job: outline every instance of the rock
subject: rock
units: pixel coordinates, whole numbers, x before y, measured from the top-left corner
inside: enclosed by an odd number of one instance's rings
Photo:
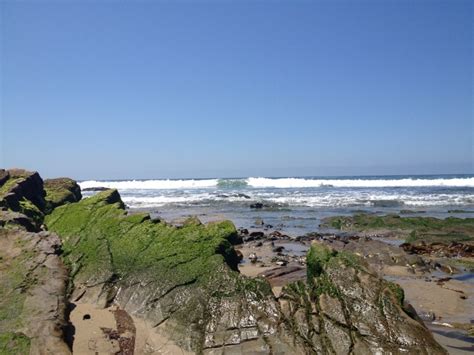
[[[251,199],[251,197],[247,195],[242,193],[238,193],[237,196],[238,197],[247,199]]]
[[[249,231],[247,229],[243,228],[239,228],[238,231],[238,233],[244,235],[248,235],[249,233]]]
[[[109,188],[105,187],[90,187],[82,189],[83,192],[97,192],[109,190]]]
[[[282,311],[287,323],[291,325],[295,341],[306,347],[308,353],[326,353],[328,347],[336,353],[351,353],[356,354],[379,353],[415,353],[421,348],[425,354],[445,354],[446,352],[440,345],[436,343],[428,329],[420,322],[414,319],[405,311],[403,290],[397,285],[379,278],[362,259],[351,253],[339,252],[320,243],[313,242],[308,256],[307,283],[297,282],[284,287],[280,296]],[[302,316],[295,319],[301,310]]]
[[[250,207],[252,209],[262,209],[264,207],[263,203],[253,203],[255,204],[251,204]]]
[[[419,314],[420,319],[422,319],[424,321],[431,322],[435,320],[436,319],[436,315],[432,312],[423,312]]]
[[[66,268],[58,255],[61,243],[57,236],[48,232],[32,233],[18,229],[6,229],[0,228],[0,267],[1,271],[0,284],[0,352],[7,354],[19,354],[28,353],[33,355],[52,354],[70,354],[70,350],[64,340],[63,330],[66,325],[66,288],[68,276]]]
[[[29,218],[23,214],[16,212],[6,210],[4,211],[0,210],[0,227],[8,227],[15,226],[23,228],[27,231],[32,232],[39,232],[40,228]]]
[[[257,253],[253,253],[249,254],[249,257],[248,257],[251,262],[253,263],[257,262],[258,258],[256,254]]]
[[[374,207],[397,207],[402,206],[405,204],[401,201],[397,200],[375,200],[371,202]]]
[[[474,257],[474,245],[457,242],[452,242],[448,244],[439,242],[427,243],[421,242],[420,244],[404,243],[399,246],[406,252],[412,254],[426,255],[430,255],[446,257]]]
[[[8,180],[10,175],[8,171],[4,169],[0,169],[0,187]]]
[[[240,250],[236,250],[237,259],[238,259],[240,263],[243,259],[243,255],[241,251]]]
[[[113,303],[129,313],[142,318],[159,327],[179,347],[188,351],[200,352],[232,345],[241,351],[249,346],[249,342],[267,340],[286,347],[277,335],[279,324],[278,306],[267,280],[247,278],[236,272],[240,257],[229,241],[237,232],[233,224],[228,221],[205,224],[184,224],[179,228],[126,214],[117,191],[108,190],[76,203],[67,204],[55,209],[45,220],[50,231],[56,232],[62,237],[65,257],[72,270],[71,286],[72,298],[104,307]]]
[[[463,242],[474,241],[474,218],[460,218],[450,217],[443,219],[431,217],[422,217],[418,216],[402,217],[396,214],[380,215],[364,213],[360,213],[352,216],[336,216],[324,218],[320,226],[323,228],[333,228],[346,231],[355,231],[367,233],[391,235],[400,238],[404,238],[407,243],[418,244],[422,242],[429,243],[441,243],[448,244],[451,242]]]
[[[274,231],[270,233],[269,236],[272,240],[281,239],[290,239],[290,237],[289,236],[278,231]],[[295,240],[299,240],[301,239],[297,239]]]
[[[44,198],[45,194],[43,187],[43,181],[37,172],[30,172],[20,169],[12,169],[2,173],[4,182],[0,188],[0,209],[9,210],[21,213],[32,219],[32,223],[39,228],[43,220],[46,203]]]
[[[284,246],[278,246],[272,249],[274,250],[271,250],[275,253],[279,253],[283,251],[285,249]]]
[[[44,189],[46,193],[47,210],[50,211],[53,209],[66,203],[76,202],[80,201],[82,197],[81,190],[79,186],[74,180],[67,178],[57,178],[53,179],[48,179],[44,181]]]
[[[254,238],[253,240],[259,239],[265,237],[264,232],[259,231],[256,231],[252,232],[248,235],[252,238]]]

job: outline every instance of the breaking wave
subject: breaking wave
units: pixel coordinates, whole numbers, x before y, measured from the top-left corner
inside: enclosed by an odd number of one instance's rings
[[[259,177],[255,178],[252,177],[247,180],[249,186],[256,188],[288,188],[333,187],[363,187],[367,188],[402,187],[474,187],[474,177],[464,178],[447,178],[423,179],[419,178],[385,179],[315,179],[293,178],[278,178],[276,179]]]
[[[82,189],[98,187],[113,188],[120,190],[130,190],[197,189],[215,188],[234,189],[249,187],[252,188],[276,188],[280,189],[291,188],[375,188],[398,187],[474,187],[474,177],[456,178],[411,178],[389,179],[370,179],[366,178],[354,179],[322,179],[300,178],[273,178],[251,177],[246,179],[201,179],[165,180],[140,180],[118,181],[97,181],[93,180],[85,181],[79,183]]]
[[[112,188],[120,190],[149,190],[172,189],[180,189],[211,188],[217,186],[218,182],[218,179],[206,179],[201,180],[197,179],[177,180],[171,180],[140,180],[118,181],[98,181],[92,180],[79,182],[81,189],[99,187]]]

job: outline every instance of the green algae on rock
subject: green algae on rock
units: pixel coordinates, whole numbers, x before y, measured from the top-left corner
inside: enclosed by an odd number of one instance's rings
[[[22,213],[32,219],[38,229],[44,219],[44,211],[46,203],[44,198],[45,194],[43,187],[43,181],[37,172],[31,172],[21,169],[13,169],[9,170],[3,170],[0,188],[0,209],[9,210]]]
[[[31,233],[18,228],[6,229],[0,227],[0,354],[70,354],[70,351],[63,339],[62,329],[65,325],[65,315],[66,303],[65,292],[67,280],[67,271],[58,255],[60,241],[58,237],[47,232]]]
[[[77,202],[82,199],[81,190],[78,184],[73,180],[69,178],[56,178],[54,179],[46,179],[44,182],[44,189],[46,193],[45,199],[47,206],[47,211],[51,211],[55,208],[66,203]]]
[[[407,242],[443,242],[448,243],[452,241],[474,241],[474,218],[461,218],[449,217],[444,219],[440,219],[432,217],[400,217],[399,215],[391,214],[382,216],[362,213],[351,216],[338,216],[325,218],[321,226],[333,228],[345,231],[372,232],[383,231],[389,231],[400,237],[407,238]]]
[[[314,243],[308,254],[308,279],[306,284],[299,282],[287,285],[283,289],[280,297],[283,317],[295,340],[303,345],[307,353],[328,354],[337,354],[398,353],[442,354],[446,353],[434,340],[427,328],[409,315],[404,309],[403,298],[403,290],[397,285],[381,279],[370,270],[364,260],[351,253],[337,252],[324,244]]]
[[[163,326],[172,339],[184,348],[199,352],[206,349],[258,339],[262,340],[276,332],[279,314],[270,288],[266,280],[245,278],[237,272],[238,257],[230,242],[236,232],[234,225],[229,221],[204,225],[192,220],[178,228],[135,214],[127,215],[117,190],[108,190],[76,203],[68,204],[55,209],[45,220],[49,229],[58,233],[63,241],[64,258],[71,270],[72,283],[71,296],[73,300],[87,301],[105,306],[114,301],[129,312],[147,319],[156,326]]]

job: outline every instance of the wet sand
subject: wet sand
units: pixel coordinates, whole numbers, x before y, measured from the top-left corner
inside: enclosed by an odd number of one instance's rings
[[[115,354],[120,351],[119,341],[115,339],[109,339],[102,329],[107,328],[118,332],[118,325],[113,312],[118,309],[113,306],[105,309],[101,309],[91,304],[77,303],[69,316],[74,329],[73,354],[88,355],[92,354],[103,355]],[[164,322],[158,329],[151,324],[140,318],[131,316],[136,333],[134,352],[123,352],[123,354],[129,355],[134,354],[184,355],[193,354],[183,350],[162,334],[161,329],[165,324]]]

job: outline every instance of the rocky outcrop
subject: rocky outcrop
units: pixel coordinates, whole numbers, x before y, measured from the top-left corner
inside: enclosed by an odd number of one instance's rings
[[[44,211],[46,206],[46,202],[44,198],[45,194],[43,187],[43,181],[37,172],[31,172],[20,169],[13,169],[2,172],[3,182],[0,186],[0,209],[20,212],[32,219],[38,227],[41,225],[44,215]]]
[[[389,235],[406,239],[408,243],[435,242],[448,243],[453,242],[461,242],[474,241],[474,218],[460,218],[450,217],[442,219],[431,217],[401,217],[395,214],[390,214],[381,216],[373,214],[360,213],[353,216],[334,216],[323,219],[321,227],[326,227],[333,228],[344,231],[352,231],[384,235]]]
[[[183,349],[200,353],[245,352],[281,353],[364,354],[371,352],[411,352],[421,347],[426,354],[444,353],[423,325],[409,316],[403,307],[403,291],[394,284],[384,281],[371,271],[367,265],[354,254],[334,251],[322,246],[313,246],[308,257],[308,282],[295,282],[285,287],[280,298],[281,304],[276,300],[267,282],[260,278],[246,278],[237,272],[238,257],[230,242],[235,236],[236,230],[230,221],[204,225],[193,219],[182,223],[177,227],[151,220],[144,214],[127,215],[116,190],[109,190],[77,203],[57,207],[46,219],[47,226],[62,237],[67,262],[71,265],[73,278],[71,297],[73,301],[97,304],[105,307],[113,303],[131,314],[146,319],[165,333]]]
[[[0,227],[0,352],[7,354],[69,354],[70,350],[63,340],[63,330],[66,324],[65,320],[66,302],[65,293],[67,281],[67,271],[58,254],[60,246],[60,239],[55,235],[47,232],[31,233],[17,228],[7,229]]]
[[[214,352],[229,346],[234,347],[244,346],[248,349],[251,345],[284,349],[286,345],[276,336],[279,325],[279,310],[268,283],[261,279],[249,279],[236,272],[239,258],[231,244],[237,232],[231,221],[203,225],[193,219],[177,227],[154,221],[144,214],[127,214],[116,190],[109,190],[79,202],[58,207],[45,220],[49,229],[58,233],[62,238],[67,262],[71,265],[72,279],[71,299],[75,302],[86,302],[100,305],[104,307],[114,303],[135,316],[142,317],[161,329],[183,349],[199,352]]]
[[[8,228],[15,227],[20,227],[30,232],[38,232],[39,230],[38,226],[29,218],[25,215],[20,213],[7,210],[0,210],[0,227]]]
[[[56,178],[54,179],[46,179],[44,182],[44,189],[46,193],[46,198],[45,196],[48,211],[50,211],[57,207],[67,203],[77,202],[81,200],[82,196],[80,187],[75,181],[69,178]]]
[[[455,242],[452,242],[448,244],[442,243],[426,243],[422,242],[418,244],[403,243],[399,246],[406,252],[412,254],[430,255],[438,257],[461,257],[474,258],[474,244],[467,244]]]
[[[312,246],[308,255],[307,283],[299,282],[291,284],[284,288],[280,297],[285,321],[297,341],[301,342],[308,353],[329,354],[407,353],[440,354],[446,353],[434,340],[427,328],[409,315],[404,306],[404,292],[399,286],[381,279],[371,271],[362,259],[350,253],[338,252],[322,244],[315,242]]]

